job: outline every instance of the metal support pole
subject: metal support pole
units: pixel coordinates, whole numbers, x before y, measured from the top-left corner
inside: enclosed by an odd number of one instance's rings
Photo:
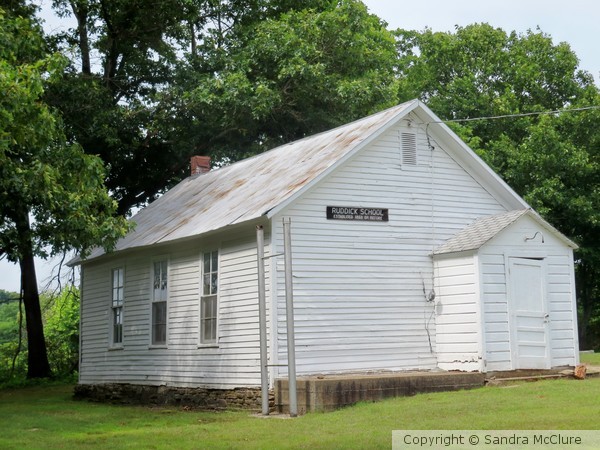
[[[258,301],[259,323],[260,356],[261,378],[262,415],[269,415],[269,391],[267,351],[267,334],[266,311],[266,301],[264,253],[264,233],[263,226],[259,225],[256,227],[257,241],[258,286]]]
[[[294,323],[293,300],[292,258],[291,243],[291,218],[287,219],[283,218],[284,244],[285,278],[286,306],[287,340],[288,366],[289,411],[291,417],[296,417],[298,413],[297,402],[296,370],[295,351]]]

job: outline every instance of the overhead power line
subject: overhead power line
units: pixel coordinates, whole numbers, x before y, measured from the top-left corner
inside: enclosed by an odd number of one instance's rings
[[[509,118],[515,118],[522,117],[539,115],[543,115],[558,114],[600,109],[600,106],[590,106],[586,107],[566,109],[548,111],[544,111],[525,113],[512,114],[480,117],[460,119],[443,120],[435,123],[465,122],[475,121],[482,120],[491,120]]]

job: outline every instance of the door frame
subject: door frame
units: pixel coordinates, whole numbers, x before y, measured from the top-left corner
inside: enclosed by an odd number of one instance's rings
[[[518,362],[518,351],[517,340],[515,296],[513,290],[513,278],[510,273],[511,260],[516,259],[538,261],[541,270],[542,286],[541,285],[543,309],[548,319],[544,321],[544,329],[546,345],[545,350],[545,358],[544,369],[551,369],[550,334],[550,328],[549,305],[547,294],[547,262],[546,255],[539,252],[512,252],[505,255],[505,267],[507,306],[509,330],[510,350],[511,354],[510,358],[512,370],[520,369]]]

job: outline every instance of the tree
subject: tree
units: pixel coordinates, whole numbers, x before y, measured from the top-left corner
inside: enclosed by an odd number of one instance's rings
[[[578,69],[578,59],[566,43],[553,44],[551,37],[540,31],[522,34],[506,32],[486,24],[457,27],[455,33],[397,31],[400,67],[400,98],[419,97],[425,100],[442,119],[457,120],[510,115],[504,118],[455,122],[450,124],[511,186],[556,227],[580,245],[576,255],[577,296],[579,309],[579,340],[582,348],[600,345],[600,329],[592,329],[600,317],[600,247],[598,242],[600,218],[600,159],[599,111],[595,110],[550,115],[534,113],[581,107],[600,107],[600,95],[591,75]]]
[[[34,260],[34,256],[48,257],[72,249],[85,255],[92,246],[101,245],[108,249],[129,229],[124,219],[113,217],[117,205],[109,196],[103,184],[104,170],[100,158],[84,154],[79,146],[66,140],[60,117],[42,101],[45,84],[54,82],[65,66],[64,58],[57,54],[47,54],[39,27],[26,18],[8,16],[0,9],[0,92],[4,93],[0,101],[0,256],[19,263],[28,341],[28,378],[47,377],[50,371],[45,344]]]
[[[486,24],[475,24],[464,27],[456,27],[455,33],[397,31],[401,77],[399,93],[400,98],[422,98],[444,120],[455,120],[554,110],[568,106],[582,96],[588,86],[594,85],[590,75],[577,69],[578,60],[567,43],[554,44],[550,36],[540,31],[521,34],[514,32],[509,33]],[[495,155],[490,154],[490,142],[507,139],[514,143],[522,141],[527,135],[527,127],[538,119],[533,116],[501,121],[476,121],[454,127],[460,132],[465,129],[464,137],[476,136],[477,140],[471,143],[477,148],[485,149],[488,159],[501,171],[502,155],[495,161]]]
[[[165,95],[182,99],[174,116],[182,121],[175,126],[197,152],[214,154],[236,160],[293,140],[328,129],[377,111],[395,103],[395,74],[396,54],[393,36],[378,17],[368,13],[362,1],[344,0],[323,9],[292,10],[246,27],[229,42],[228,51],[220,57],[219,70],[193,73],[197,64],[193,58],[189,60],[187,83],[175,85]]]
[[[374,16],[358,1],[308,0],[301,2],[286,0],[203,0],[152,2],[137,0],[55,0],[55,11],[77,18],[78,27],[55,39],[61,47],[76,44],[78,50],[62,80],[47,92],[46,99],[63,113],[68,136],[79,143],[87,153],[100,155],[108,169],[106,185],[119,204],[119,214],[126,214],[133,206],[146,204],[187,175],[190,155],[199,154],[235,160],[285,141],[327,128],[376,110],[393,102],[394,40],[382,22]]]
[[[180,99],[162,94],[173,84],[188,83],[189,70],[180,71],[180,61],[184,54],[194,55],[195,70],[210,73],[221,69],[216,63],[240,28],[269,17],[274,17],[289,9],[331,3],[324,0],[312,0],[303,2],[252,0],[192,0],[184,2],[177,0],[158,1],[136,0],[55,0],[53,6],[60,15],[71,15],[77,19],[77,28],[51,39],[62,48],[69,49],[74,43],[78,52],[71,61],[60,83],[55,84],[47,91],[46,100],[61,111],[65,121],[67,136],[80,144],[86,153],[100,156],[107,166],[106,186],[119,204],[118,214],[126,214],[133,206],[144,205],[186,176],[190,157],[195,151],[179,138],[180,128],[173,128],[173,114]],[[220,130],[211,129],[210,134],[218,134]]]
[[[562,114],[558,116],[544,116],[534,125],[529,128],[529,136],[516,146],[505,148],[506,160],[504,174],[510,184],[523,193],[526,200],[552,223],[577,242],[580,247],[576,254],[576,280],[579,309],[579,337],[581,348],[586,349],[600,346],[600,280],[598,275],[600,271],[600,134],[597,127],[600,122],[600,110],[591,110],[573,114]],[[600,107],[600,98],[595,103]]]

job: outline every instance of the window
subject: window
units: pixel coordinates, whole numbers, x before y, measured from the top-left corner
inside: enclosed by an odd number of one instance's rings
[[[153,262],[153,278],[152,301],[152,316],[151,333],[152,337],[151,341],[152,345],[166,345],[167,337],[167,290],[168,286],[167,275],[167,260]]]
[[[121,345],[123,341],[123,311],[124,289],[124,272],[123,268],[116,268],[112,270],[112,291],[111,314],[112,327],[111,344],[114,345]]]
[[[204,253],[203,266],[203,284],[200,309],[200,340],[202,344],[207,344],[216,343],[217,333],[217,306],[218,284],[218,251],[213,251]]]

